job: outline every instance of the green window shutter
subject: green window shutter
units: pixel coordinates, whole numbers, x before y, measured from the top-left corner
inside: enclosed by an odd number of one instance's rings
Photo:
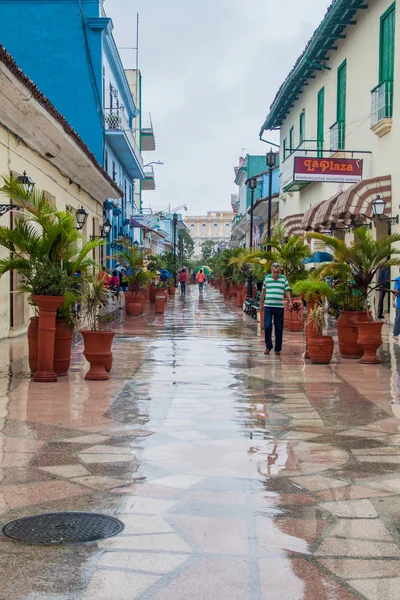
[[[292,126],[290,130],[289,137],[289,141],[290,147],[289,149],[291,154],[293,152],[294,148],[294,126]]]
[[[380,48],[379,75],[380,83],[387,82],[392,82],[394,78],[395,45],[395,3],[381,16],[380,27]]]
[[[301,112],[299,120],[299,141],[300,145],[303,141],[304,143],[305,135],[305,111]]]
[[[345,149],[345,132],[346,110],[346,98],[347,76],[347,64],[345,60],[338,69],[337,80],[337,115],[338,137],[338,149]]]
[[[286,137],[283,141],[283,160],[286,160],[287,154],[287,139]]]
[[[323,157],[324,137],[324,113],[325,95],[325,91],[324,87],[320,89],[318,95],[317,118],[317,143],[318,157]]]

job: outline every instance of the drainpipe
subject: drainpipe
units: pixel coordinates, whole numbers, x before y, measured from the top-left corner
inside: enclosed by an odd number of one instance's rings
[[[259,137],[260,141],[261,141],[268,144],[277,147],[275,148],[280,148],[280,145],[277,144],[273,142],[266,140],[262,139],[262,136],[264,132],[264,130],[260,133]]]

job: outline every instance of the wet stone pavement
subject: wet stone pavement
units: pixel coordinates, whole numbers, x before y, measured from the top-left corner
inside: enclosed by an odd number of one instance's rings
[[[285,332],[283,356],[264,356],[262,339],[255,323],[213,289],[206,289],[202,302],[192,287],[185,301],[170,298],[165,316],[155,316],[150,306],[143,317],[130,317],[115,324],[114,363],[110,382],[84,382],[86,367],[79,345],[75,347],[70,375],[55,384],[34,384],[29,377],[25,338],[0,342],[0,512],[2,525],[15,518],[51,511],[94,511],[119,517],[126,525],[122,535],[96,543],[47,547],[31,546],[0,536],[0,599],[7,600],[398,600],[400,593],[400,352],[385,335],[382,366],[366,366],[336,357],[330,366],[316,366],[302,360],[303,334]]]

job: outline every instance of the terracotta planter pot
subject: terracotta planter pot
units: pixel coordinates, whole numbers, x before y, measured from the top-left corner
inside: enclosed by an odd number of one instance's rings
[[[243,303],[243,286],[242,284],[239,288],[238,286],[236,297],[236,303],[237,307],[242,307]]]
[[[166,290],[162,289],[160,290],[156,290],[155,295],[155,310],[156,314],[162,314],[165,312],[165,308],[166,298],[165,291]]]
[[[38,317],[31,317],[29,325],[27,334],[28,338],[28,357],[29,367],[32,375],[37,371],[38,355],[38,337],[39,321]]]
[[[357,326],[358,332],[357,344],[362,348],[363,354],[362,358],[358,361],[362,364],[380,364],[381,361],[376,354],[377,350],[382,344],[382,338],[381,333],[383,322],[367,321],[355,321],[355,325]]]
[[[147,303],[151,302],[150,301],[150,284],[149,284],[146,286],[145,295],[144,301]]]
[[[291,315],[288,320],[288,330],[292,332],[297,332],[303,330],[303,303],[301,298],[293,298],[292,300],[293,306],[293,310],[289,312],[288,303],[286,300],[285,307],[285,319],[287,313]]]
[[[308,348],[311,361],[315,364],[329,364],[332,358],[334,347],[334,342],[332,336],[322,336],[320,337],[310,337],[308,343]]]
[[[156,291],[156,288],[154,283],[153,283],[149,285],[150,290],[150,294],[149,292],[150,297],[150,301],[151,303],[155,303],[155,299],[156,299],[155,295]]]
[[[61,319],[56,319],[55,341],[54,352],[53,368],[57,376],[64,376],[68,374],[71,360],[72,342],[72,338],[73,332],[68,326],[65,320]],[[31,317],[28,329],[28,359],[31,372],[33,374],[37,371],[38,357],[38,335],[39,321],[38,317]]]
[[[65,301],[65,296],[47,296],[33,295],[32,299],[38,308],[39,312],[38,343],[38,358],[37,369],[34,376],[34,382],[57,382],[57,376],[53,368],[56,324],[56,311]]]
[[[171,296],[175,296],[176,290],[175,286],[174,285],[170,285],[168,288],[168,294]]]
[[[225,287],[224,290],[224,299],[229,299],[230,297],[230,285],[229,287]]]
[[[73,333],[67,323],[64,319],[56,319],[55,345],[54,350],[54,359],[53,366],[54,370],[58,376],[66,376],[68,373],[71,361],[72,343],[72,339]]]
[[[102,331],[80,330],[84,340],[84,355],[90,364],[90,368],[85,377],[86,380],[107,380],[111,377],[106,370],[106,365],[111,370],[112,360],[112,354],[111,347],[115,332],[109,331]]]
[[[125,300],[126,311],[128,315],[135,316],[139,315],[143,313],[144,309],[145,296],[143,292],[126,292],[130,295]]]
[[[247,297],[247,288],[248,287],[244,286],[242,292],[242,304],[246,301]]]
[[[366,311],[342,311],[339,316],[337,323],[338,337],[340,354],[343,358],[358,359],[362,357],[363,351],[357,342],[358,334],[358,330],[355,321],[368,321],[368,316]]]
[[[235,285],[234,285],[230,287],[230,296],[229,294],[230,299],[236,299],[237,297],[237,289]]]

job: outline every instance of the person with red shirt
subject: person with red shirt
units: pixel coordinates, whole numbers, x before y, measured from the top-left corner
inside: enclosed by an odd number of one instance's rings
[[[185,268],[182,268],[181,273],[180,271],[179,279],[181,291],[181,295],[185,295],[186,291],[187,273]]]
[[[201,268],[196,277],[198,283],[199,289],[199,295],[202,295],[203,293],[204,283],[206,279],[206,277],[202,269]]]

